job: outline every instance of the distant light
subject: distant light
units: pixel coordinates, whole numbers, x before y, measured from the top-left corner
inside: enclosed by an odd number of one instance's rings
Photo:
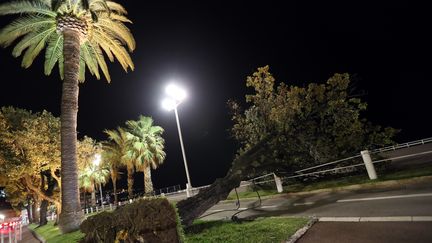
[[[99,154],[95,154],[95,160],[94,158],[93,163],[95,166],[99,166],[99,165],[101,161],[101,155]]]
[[[162,101],[162,107],[167,110],[170,111],[175,109],[177,105],[176,101],[170,98],[167,98]]]
[[[179,102],[183,101],[186,97],[187,95],[185,90],[181,88],[174,84],[169,84],[166,88],[165,90],[166,94],[170,96],[172,98]]]
[[[0,220],[4,220],[5,219],[5,215],[1,214],[0,215]]]

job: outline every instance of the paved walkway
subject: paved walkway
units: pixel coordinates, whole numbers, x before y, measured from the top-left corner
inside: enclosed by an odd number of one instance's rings
[[[33,235],[27,227],[26,226],[22,228],[23,230],[22,236],[22,240],[19,242],[32,243],[40,243],[40,241],[33,236]]]
[[[414,242],[419,243],[428,243],[432,242],[432,222],[366,222],[362,223],[350,222],[318,222],[311,227],[296,243],[314,243],[318,242],[323,243],[398,243]]]

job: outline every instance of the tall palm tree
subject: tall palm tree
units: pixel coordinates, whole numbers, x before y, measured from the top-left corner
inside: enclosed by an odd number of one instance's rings
[[[150,117],[140,116],[138,121],[127,121],[126,124],[131,135],[130,141],[132,149],[132,157],[138,169],[142,171],[144,175],[144,185],[146,194],[153,192],[153,184],[151,178],[151,168],[155,169],[161,165],[166,157],[166,153],[164,151],[164,139],[161,137],[164,131],[163,127],[157,126],[153,126],[153,119]]]
[[[107,130],[103,131],[107,134],[111,144],[107,150],[109,154],[110,152],[113,159],[119,159],[118,164],[126,166],[127,170],[128,195],[130,199],[133,198],[133,188],[134,180],[133,176],[135,171],[133,160],[131,159],[131,155],[129,143],[128,139],[129,133],[124,129],[119,127],[115,130]],[[112,178],[113,182],[113,188],[117,177]],[[117,166],[117,162],[115,162]]]
[[[0,5],[0,15],[20,15],[15,20],[0,31],[0,45],[6,47],[12,44],[15,40],[19,39],[12,52],[15,58],[23,54],[22,67],[28,68],[40,52],[45,48],[45,74],[49,75],[57,62],[60,75],[63,81],[61,104],[61,144],[62,210],[60,216],[59,225],[62,232],[69,232],[78,229],[83,217],[80,206],[76,157],[76,144],[77,136],[76,132],[78,105],[78,81],[84,81],[86,68],[99,79],[100,78],[99,67],[109,82],[110,77],[103,52],[112,62],[117,59],[126,72],[128,68],[135,69],[126,47],[132,52],[135,47],[134,38],[124,23],[131,22],[124,16],[128,13],[121,5],[110,0],[16,0]]]

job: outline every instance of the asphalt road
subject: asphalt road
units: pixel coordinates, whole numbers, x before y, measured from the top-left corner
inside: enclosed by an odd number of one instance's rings
[[[359,192],[329,192],[298,196],[281,195],[280,197],[262,200],[261,204],[256,200],[241,200],[239,210],[235,202],[228,203],[224,202],[217,204],[209,210],[203,215],[202,219],[209,220],[230,219],[235,214],[240,218],[267,216],[305,216],[328,217],[377,217],[400,216],[432,216],[432,185],[428,184],[410,188],[395,190]]]
[[[352,223],[328,222],[322,223],[320,222],[312,226],[296,243],[313,243],[317,242],[324,243],[370,243],[374,242],[385,243],[407,242],[424,243],[428,243],[432,242],[432,222],[379,222],[357,223]]]

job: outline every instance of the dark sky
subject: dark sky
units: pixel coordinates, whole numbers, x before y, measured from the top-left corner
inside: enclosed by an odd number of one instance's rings
[[[278,81],[301,86],[310,82],[323,82],[335,72],[348,72],[357,75],[357,88],[368,93],[363,97],[369,104],[368,119],[376,123],[402,129],[397,142],[405,142],[432,136],[430,108],[432,58],[431,17],[427,5],[388,3],[367,3],[363,1],[320,2],[300,1],[177,1],[120,1],[129,11],[129,16],[134,22],[131,28],[136,38],[138,48],[132,55],[137,70],[126,74],[117,63],[110,66],[113,80],[111,84],[88,76],[87,80],[80,88],[78,128],[80,136],[88,135],[99,140],[105,139],[102,130],[114,128],[129,119],[135,119],[141,114],[153,117],[156,124],[165,128],[167,160],[153,175],[154,187],[161,188],[186,182],[174,114],[161,109],[161,101],[164,95],[164,87],[170,79],[176,79],[188,90],[189,98],[178,108],[192,182],[194,186],[207,184],[224,175],[236,148],[227,131],[231,126],[225,102],[230,98],[242,100],[247,91],[244,78],[260,66],[270,65],[272,72]],[[49,77],[43,75],[42,56],[28,71],[20,68],[21,59],[14,59],[10,48],[0,50],[1,70],[0,106],[11,105],[36,111],[46,109],[59,116],[60,105],[61,83],[56,75]],[[142,174],[137,178],[137,187],[142,187]],[[0,22],[3,27],[9,19],[2,16]]]

